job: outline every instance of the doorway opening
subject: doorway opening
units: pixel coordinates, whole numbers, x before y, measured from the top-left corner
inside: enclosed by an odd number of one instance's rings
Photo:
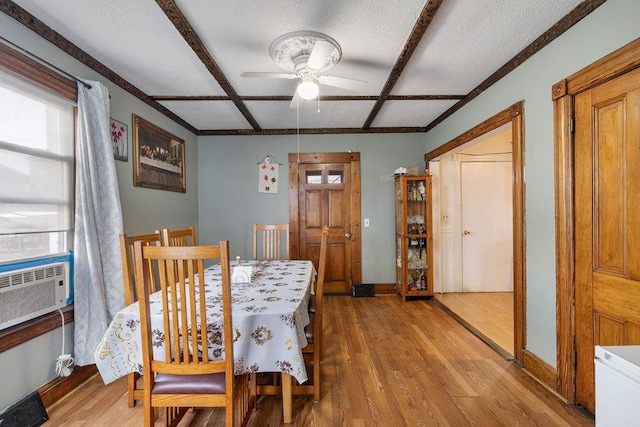
[[[523,124],[522,114],[523,102],[518,102],[451,141],[424,155],[434,179],[433,195],[434,239],[434,298],[446,310],[504,357],[522,364],[523,349],[525,345],[525,298],[524,211]]]
[[[512,126],[509,122],[431,161],[430,169],[438,185],[434,190],[440,192],[437,205],[440,215],[433,218],[440,218],[438,238],[442,242],[436,255],[442,272],[434,297],[451,313],[507,359],[512,359],[514,354],[513,289],[513,238],[512,215],[513,209],[512,186]]]

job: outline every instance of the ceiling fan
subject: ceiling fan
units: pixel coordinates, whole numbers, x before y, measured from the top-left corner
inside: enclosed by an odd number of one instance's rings
[[[342,53],[340,46],[334,39],[322,33],[309,31],[298,31],[281,35],[271,45],[269,51],[274,62],[289,73],[261,72],[245,72],[240,75],[246,78],[263,78],[296,79],[300,80],[289,107],[295,108],[301,105],[304,101],[316,98],[319,92],[319,88],[316,82],[324,85],[336,87],[354,91],[360,91],[364,89],[367,82],[360,80],[321,74],[332,67],[341,59]]]

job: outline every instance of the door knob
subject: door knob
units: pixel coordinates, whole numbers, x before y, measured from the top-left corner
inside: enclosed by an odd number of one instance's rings
[[[469,235],[472,233],[468,230],[464,230],[463,233],[465,235]]]
[[[352,236],[352,234],[347,232],[347,233],[344,234],[344,235],[346,239],[350,239]]]

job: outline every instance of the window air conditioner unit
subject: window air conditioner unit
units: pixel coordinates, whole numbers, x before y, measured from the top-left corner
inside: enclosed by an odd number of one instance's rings
[[[0,330],[7,328],[59,309],[66,306],[67,292],[69,277],[69,262],[61,262],[45,265],[0,273]]]

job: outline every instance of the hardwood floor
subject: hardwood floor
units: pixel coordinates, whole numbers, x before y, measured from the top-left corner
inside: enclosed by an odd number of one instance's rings
[[[508,359],[512,358],[514,354],[514,325],[513,292],[488,292],[466,293],[455,293],[436,294],[434,298],[445,306],[445,310],[461,321],[474,332]]]
[[[546,388],[519,368],[502,357],[448,314],[434,300],[416,300],[403,303],[397,296],[380,296],[373,298],[358,298],[328,295],[325,299],[325,314],[321,401],[314,405],[311,396],[293,396],[294,426],[495,426],[499,425],[554,426],[594,426],[592,417],[575,407],[564,403]],[[44,426],[139,426],[142,422],[141,406],[131,409],[126,406],[126,380],[122,379],[105,387],[98,375],[47,411],[51,420]],[[282,409],[280,397],[260,397],[258,408],[249,421],[250,426],[282,426]],[[194,413],[190,426],[214,426],[223,424],[223,410],[203,410]]]

